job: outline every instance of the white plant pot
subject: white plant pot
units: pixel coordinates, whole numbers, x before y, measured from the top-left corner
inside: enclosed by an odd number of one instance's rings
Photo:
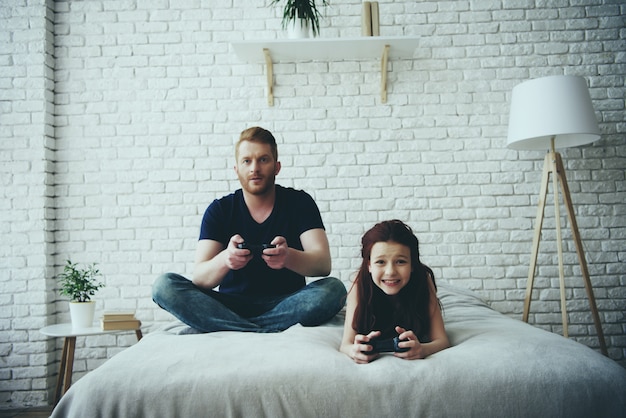
[[[69,302],[71,322],[74,329],[80,329],[92,327],[94,318],[95,308],[96,305],[94,301],[87,302]]]
[[[310,28],[309,21],[304,19],[297,19],[289,21],[287,28],[287,39],[298,39],[309,38],[310,34]]]

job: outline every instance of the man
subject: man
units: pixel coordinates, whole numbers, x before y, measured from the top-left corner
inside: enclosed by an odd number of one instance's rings
[[[304,278],[327,276],[331,270],[331,261],[328,241],[317,205],[308,193],[275,184],[275,179],[281,169],[275,139],[269,131],[259,127],[253,127],[243,131],[236,146],[236,161],[235,170],[242,188],[213,202],[204,213],[196,254],[192,281],[174,273],[168,273],[159,277],[153,286],[153,300],[160,306],[194,329],[203,332],[227,331],[279,332],[297,323],[307,326],[316,326],[330,320],[345,304],[346,288],[338,279],[330,277],[316,280],[307,285]]]

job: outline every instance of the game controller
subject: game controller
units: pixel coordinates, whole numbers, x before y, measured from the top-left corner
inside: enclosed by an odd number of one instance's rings
[[[264,250],[267,249],[272,248],[276,248],[276,245],[264,243],[262,244],[249,244],[245,242],[237,245],[238,250],[239,249],[247,249],[255,256],[260,256],[262,255]]]
[[[369,355],[377,353],[390,352],[405,352],[411,349],[407,347],[399,347],[399,342],[409,341],[407,340],[400,340],[399,337],[390,338],[390,339],[379,340],[373,339],[366,343],[367,344],[372,346],[372,350],[362,353]]]

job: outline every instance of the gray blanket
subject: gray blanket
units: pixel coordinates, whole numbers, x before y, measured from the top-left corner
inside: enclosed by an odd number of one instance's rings
[[[368,365],[357,365],[338,350],[342,334],[342,315],[324,326],[308,328],[297,325],[279,334],[259,334],[232,332],[194,334],[181,324],[151,333],[78,381],[61,400],[51,417],[165,417],[383,417],[603,417],[623,417],[626,409],[626,370],[611,360],[580,344],[505,316],[491,309],[471,292],[440,284],[439,295],[444,307],[444,321],[453,346],[426,359],[408,361],[385,355]]]

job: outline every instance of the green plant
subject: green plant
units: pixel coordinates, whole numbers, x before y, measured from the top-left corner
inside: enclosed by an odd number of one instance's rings
[[[68,259],[66,264],[62,273],[57,276],[60,281],[61,286],[59,290],[60,294],[70,297],[71,301],[78,302],[85,302],[90,301],[91,296],[93,296],[97,290],[104,287],[104,283],[98,282],[95,278],[101,275],[94,262],[85,268],[79,268],[77,264],[72,262]]]
[[[290,21],[298,19],[303,19],[310,22],[313,34],[316,37],[319,33],[319,20],[321,14],[315,3],[315,0],[271,0],[271,6],[277,5],[283,2],[285,3],[282,22],[283,29],[286,29]],[[328,6],[328,0],[321,0],[322,6]]]

